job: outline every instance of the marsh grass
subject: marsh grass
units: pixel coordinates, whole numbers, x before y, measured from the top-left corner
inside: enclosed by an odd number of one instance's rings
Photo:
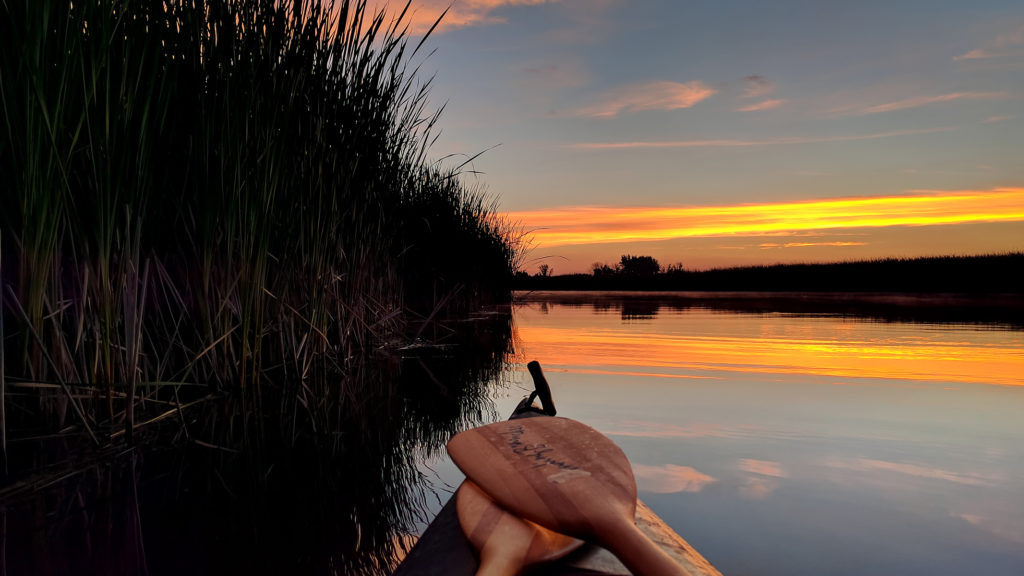
[[[147,423],[188,420],[186,412],[210,397],[228,395],[234,406],[221,423],[241,445],[262,445],[268,435],[324,434],[343,405],[359,395],[357,379],[342,379],[359,357],[394,346],[442,316],[509,297],[510,280],[520,258],[516,230],[496,216],[485,192],[465,184],[457,170],[429,163],[426,156],[440,112],[427,111],[428,85],[410,67],[423,43],[409,44],[403,19],[369,13],[364,0],[85,0],[67,1],[4,0],[0,5],[0,201],[0,267],[3,310],[0,409],[17,398],[19,413],[1,412],[3,429],[25,434],[80,435],[100,446],[125,439],[131,444]]]

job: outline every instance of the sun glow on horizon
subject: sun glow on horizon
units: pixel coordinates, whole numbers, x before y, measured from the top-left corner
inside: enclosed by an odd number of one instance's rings
[[[535,245],[546,247],[638,241],[666,240],[677,238],[727,236],[766,236],[841,229],[891,227],[910,227],[988,222],[1024,221],[1024,188],[997,188],[992,190],[970,190],[946,192],[920,191],[908,195],[873,197],[853,197],[790,202],[710,206],[644,207],[585,206],[513,212],[506,214],[510,220],[519,222],[530,229]]]

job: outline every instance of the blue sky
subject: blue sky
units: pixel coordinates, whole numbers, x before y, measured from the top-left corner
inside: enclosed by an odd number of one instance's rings
[[[500,199],[500,206],[529,229],[535,213],[545,230],[560,227],[543,213],[555,207],[652,207],[770,205],[834,198],[885,197],[972,191],[983,205],[986,192],[1024,189],[1024,3],[1019,1],[783,2],[676,2],[605,0],[457,0],[427,45],[432,51],[422,69],[435,75],[432,101],[447,105],[434,155],[473,154],[492,148],[472,163],[482,182]],[[680,261],[702,267],[775,261],[803,261],[1024,249],[1024,209],[1000,203],[1003,217],[942,224],[842,229],[842,234],[861,237],[857,242],[838,242],[838,230],[822,228],[819,242],[766,241],[762,234],[741,232],[710,238],[604,241],[558,246],[538,233],[532,259],[554,258],[555,271],[585,271],[593,261],[617,261],[620,252],[651,253],[664,263]],[[413,25],[420,28],[449,3],[426,0],[413,3]],[[579,229],[587,224],[575,221],[564,224]]]

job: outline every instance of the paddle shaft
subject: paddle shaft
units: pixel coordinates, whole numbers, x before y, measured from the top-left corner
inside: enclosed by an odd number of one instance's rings
[[[609,522],[595,531],[595,535],[603,547],[614,554],[635,576],[689,576],[688,572],[659,547],[636,526],[633,521],[623,517],[618,520]]]
[[[512,514],[502,508],[490,497],[468,479],[460,487],[456,496],[456,507],[460,525],[468,540],[479,552],[480,561],[478,574],[494,576],[504,576],[520,574],[527,566],[560,558],[581,546],[583,542],[564,535],[555,533]]]
[[[481,551],[479,567],[476,572],[476,576],[516,576],[522,573],[524,565],[521,555],[510,553],[506,550],[500,548],[496,550],[491,550]]]
[[[517,533],[506,530],[504,536],[509,539],[505,542],[500,538],[489,538],[479,550],[479,566],[476,572],[477,576],[514,576],[522,573],[529,566],[545,559],[534,554],[538,551],[543,551],[548,561],[556,559],[579,547],[581,540],[571,544],[572,539],[559,535],[563,540],[553,545],[549,539],[544,538],[538,533],[532,538],[525,542],[517,538]],[[531,529],[536,532],[544,529],[534,524]],[[514,518],[516,522],[527,523],[524,519]],[[510,515],[504,522],[512,520]]]

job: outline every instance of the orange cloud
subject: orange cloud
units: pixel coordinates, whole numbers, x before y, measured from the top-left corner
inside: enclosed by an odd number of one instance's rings
[[[740,108],[736,111],[746,112],[768,110],[777,108],[786,103],[788,101],[784,99],[772,99],[770,100],[766,100],[762,102]]]
[[[899,196],[839,198],[780,203],[711,206],[645,207],[582,206],[508,213],[508,217],[531,228],[534,245],[545,247],[637,241],[663,240],[689,237],[754,236],[852,228],[943,225],[982,222],[1024,221],[1024,188],[998,188],[990,191],[920,192]]]
[[[667,141],[643,141],[578,143],[567,145],[571,148],[591,150],[612,149],[651,149],[674,148],[739,147],[803,144],[869,140],[901,136],[926,134],[950,131],[954,127],[936,127],[938,128],[898,130],[876,133],[856,135],[821,137],[805,136],[776,138],[760,140],[719,139],[707,140]]]
[[[921,107],[941,103],[963,100],[987,100],[1004,99],[1009,97],[1008,92],[957,92],[931,96],[920,96],[874,105],[866,106],[846,107],[832,111],[841,115],[851,115],[860,116]]]
[[[672,110],[689,108],[715,94],[716,90],[698,81],[683,83],[664,81],[657,81],[648,83],[624,86],[609,91],[601,95],[591,104],[572,110],[570,115],[601,118],[613,117],[625,112],[652,110]]]
[[[403,20],[408,24],[410,33],[416,35],[425,33],[435,24],[440,16],[448,10],[433,33],[437,34],[461,28],[502,23],[507,20],[493,13],[499,9],[511,6],[530,6],[557,2],[560,0],[457,0],[416,0]],[[383,8],[390,17],[396,17],[406,5],[405,0],[382,0],[375,3],[370,2],[371,13],[376,13]]]

